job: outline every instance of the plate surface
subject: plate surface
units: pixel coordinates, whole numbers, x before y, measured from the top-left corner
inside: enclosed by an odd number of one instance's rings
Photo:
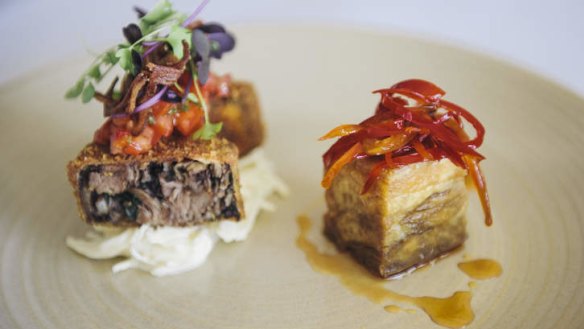
[[[446,98],[470,109],[486,125],[487,133],[482,152],[488,158],[483,163],[491,194],[495,224],[485,228],[477,197],[472,197],[468,217],[469,238],[463,251],[404,279],[387,283],[389,289],[412,296],[448,296],[458,290],[466,290],[470,279],[455,267],[462,257],[495,259],[503,266],[503,275],[495,280],[479,281],[473,291],[474,321],[468,328],[584,328],[584,202],[584,101],[573,94],[534,75],[480,55],[415,39],[348,30],[313,28],[261,27],[236,28],[239,48],[214,67],[220,72],[231,71],[236,78],[253,80],[259,91],[268,128],[267,152],[292,190],[289,198],[279,201],[277,212],[263,214],[247,242],[218,246],[204,266],[190,273],[158,279],[134,270],[114,275],[110,270],[114,261],[88,261],[65,247],[64,239],[69,234],[79,235],[87,228],[79,219],[63,167],[90,138],[102,120],[100,106],[64,101],[63,94],[85,68],[89,58],[61,63],[0,87],[0,328],[38,327],[153,328],[428,328],[437,327],[423,312],[391,314],[364,298],[354,295],[335,278],[314,271],[294,243],[298,232],[295,216],[306,213],[318,224],[324,209],[323,192],[319,185],[322,169],[320,156],[329,144],[315,140],[337,124],[355,122],[371,114],[378,98],[369,92],[406,78],[419,77],[435,82],[448,92]],[[326,243],[316,229],[309,238],[325,247]]]

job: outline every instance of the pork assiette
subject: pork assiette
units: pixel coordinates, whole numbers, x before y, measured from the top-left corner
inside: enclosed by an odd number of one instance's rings
[[[215,139],[208,141],[172,141],[158,146],[156,150],[145,155],[133,157],[124,157],[114,156],[98,145],[91,144],[84,148],[76,159],[69,164],[68,171],[71,184],[76,187],[75,192],[82,218],[90,224],[122,226],[137,226],[142,224],[176,226],[194,225],[219,220],[240,220],[244,215],[239,187],[237,160],[238,153],[235,145],[223,139]]]
[[[94,134],[93,139],[68,166],[68,174],[82,219],[91,226],[84,237],[67,237],[66,244],[80,254],[92,259],[124,258],[111,268],[115,272],[136,268],[157,276],[182,273],[202,265],[217,243],[241,241],[247,238],[259,213],[275,208],[268,200],[274,193],[285,194],[287,190],[262,148],[264,130],[258,97],[251,83],[233,80],[230,74],[216,74],[210,69],[212,63],[234,48],[236,38],[220,24],[202,21],[198,16],[208,1],[203,1],[190,16],[175,11],[169,1],[161,0],[149,11],[137,8],[138,20],[121,29],[125,40],[101,53],[66,94],[66,98],[79,98],[85,103],[93,99],[102,103],[105,120]],[[123,75],[113,79],[104,93],[95,89],[107,74],[122,71]]]

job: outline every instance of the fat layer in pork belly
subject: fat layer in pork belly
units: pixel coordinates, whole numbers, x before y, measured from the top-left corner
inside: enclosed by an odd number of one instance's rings
[[[362,159],[354,161],[343,168],[333,181],[326,193],[326,201],[328,209],[325,215],[325,233],[340,249],[349,251],[355,259],[377,275],[386,278],[428,262],[462,245],[467,237],[465,213],[467,205],[467,190],[465,184],[466,171],[456,166],[448,159],[416,163],[396,169],[386,170],[366,194],[361,193],[365,182],[374,163],[371,159]]]

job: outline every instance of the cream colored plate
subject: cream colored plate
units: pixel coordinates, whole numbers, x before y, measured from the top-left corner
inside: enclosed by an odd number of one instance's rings
[[[85,327],[106,328],[431,328],[437,326],[422,312],[389,314],[380,306],[350,292],[334,278],[314,271],[294,243],[299,230],[294,218],[304,212],[319,221],[325,205],[319,182],[322,171],[320,156],[329,144],[316,141],[317,137],[338,124],[358,121],[371,113],[378,99],[371,91],[412,76],[432,80],[448,91],[447,98],[472,110],[487,128],[484,165],[493,204],[495,224],[489,229],[482,224],[482,214],[474,196],[469,211],[469,238],[463,251],[400,281],[388,283],[389,288],[408,295],[447,296],[458,290],[467,290],[469,279],[455,267],[464,255],[494,259],[501,263],[505,273],[498,279],[478,282],[472,302],[476,317],[470,328],[584,328],[584,216],[584,101],[573,94],[530,73],[470,52],[414,39],[356,31],[266,26],[236,29],[239,47],[215,68],[255,82],[260,93],[269,134],[267,150],[293,192],[274,213],[264,214],[247,242],[220,246],[206,265],[188,274],[158,279],[134,270],[114,275],[109,271],[114,261],[90,261],[65,248],[64,239],[67,234],[81,234],[86,228],[79,220],[63,166],[88,141],[101,121],[99,104],[87,106],[63,100],[63,92],[75,81],[89,59],[63,62],[0,88],[0,328],[36,327],[49,328]],[[321,245],[325,242],[316,230],[310,239]]]

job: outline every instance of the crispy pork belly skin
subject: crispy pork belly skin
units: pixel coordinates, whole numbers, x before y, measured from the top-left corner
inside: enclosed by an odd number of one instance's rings
[[[466,224],[465,213],[467,205],[467,192],[465,184],[466,171],[454,165],[450,160],[432,161],[413,164],[397,169],[387,170],[366,194],[360,194],[373,163],[370,159],[355,160],[341,170],[326,193],[326,201],[328,209],[325,215],[325,234],[341,250],[349,251],[354,258],[375,274],[385,278],[424,264],[462,245],[466,238]]]
[[[238,162],[238,152],[236,146],[222,138],[208,141],[174,141],[158,144],[155,149],[146,154],[138,156],[111,155],[108,150],[92,143],[83,149],[76,159],[68,163],[68,175],[77,200],[81,216],[87,223],[116,226],[135,226],[146,224],[157,226],[189,226],[219,220],[238,220],[244,217],[241,195],[239,189]]]
[[[230,96],[226,98],[218,97],[211,98],[210,117],[212,122],[223,122],[223,128],[219,135],[231,141],[236,144],[240,152],[240,156],[244,156],[256,147],[262,144],[264,137],[264,125],[262,121],[259,102],[252,84],[247,82],[235,81],[230,84]]]

